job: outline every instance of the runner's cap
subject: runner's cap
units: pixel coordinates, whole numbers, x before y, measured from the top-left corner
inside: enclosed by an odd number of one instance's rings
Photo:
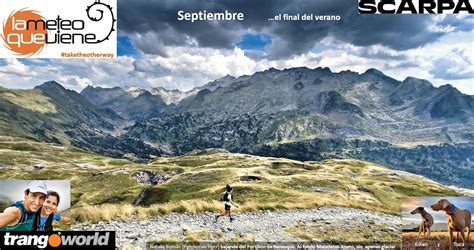
[[[30,192],[34,193],[38,192],[47,195],[47,188],[46,184],[42,181],[36,180],[33,181],[32,181],[28,184],[28,188],[26,188],[30,190]]]

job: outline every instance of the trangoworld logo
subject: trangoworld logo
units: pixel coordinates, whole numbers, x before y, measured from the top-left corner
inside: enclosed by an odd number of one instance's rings
[[[40,249],[76,248],[92,249],[96,248],[105,249],[115,249],[115,232],[108,231],[100,232],[83,232],[71,231],[69,232],[59,232],[50,234],[43,232],[2,232],[3,236],[0,246],[1,249],[19,249],[23,248],[28,249],[33,249],[34,246]]]

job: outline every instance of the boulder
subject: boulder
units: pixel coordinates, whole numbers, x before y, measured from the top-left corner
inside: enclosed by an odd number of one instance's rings
[[[98,168],[97,166],[91,163],[79,163],[75,165],[77,166],[81,169],[87,170],[88,169],[93,169]]]
[[[153,171],[149,170],[140,170],[142,171],[138,171],[134,177],[135,180],[140,183],[152,185],[157,185],[162,183],[172,178],[175,174],[166,174],[162,175]]]
[[[314,192],[325,193],[333,193],[334,191],[334,189],[322,187],[315,187],[314,190]]]
[[[240,179],[241,181],[245,181],[249,182],[250,180],[250,182],[254,181],[258,181],[262,180],[262,177],[256,176],[241,176]]]
[[[40,170],[46,167],[45,164],[41,163],[37,163],[33,165],[32,164],[33,169],[38,170]]]

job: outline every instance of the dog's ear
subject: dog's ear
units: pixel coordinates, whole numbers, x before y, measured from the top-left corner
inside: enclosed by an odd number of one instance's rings
[[[424,210],[424,207],[418,207],[419,210],[422,211]]]
[[[443,200],[439,200],[443,203],[442,204],[443,209],[446,209],[449,205],[450,207],[450,202],[445,199],[441,199]]]

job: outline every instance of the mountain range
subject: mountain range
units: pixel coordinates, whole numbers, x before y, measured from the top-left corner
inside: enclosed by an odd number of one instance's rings
[[[116,157],[126,157],[138,161],[146,161],[157,156],[170,156],[181,155],[196,149],[219,148],[256,155],[285,157],[300,160],[321,160],[331,158],[352,158],[370,161],[423,175],[443,183],[473,188],[472,179],[474,175],[474,96],[463,94],[450,85],[435,87],[428,81],[411,77],[399,81],[372,68],[361,74],[351,71],[333,72],[328,68],[311,69],[303,67],[282,70],[272,69],[238,77],[227,76],[186,92],[157,88],[153,89],[87,87],[80,93],[65,89],[56,82],[47,82],[31,90],[16,90],[0,89],[0,133],[12,133],[37,140],[65,144],[69,143],[91,151]]]

